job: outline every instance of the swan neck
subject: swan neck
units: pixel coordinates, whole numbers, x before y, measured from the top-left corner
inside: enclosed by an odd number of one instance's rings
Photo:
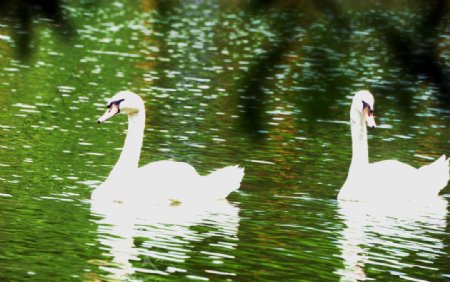
[[[127,133],[124,145],[118,161],[112,171],[119,170],[122,174],[124,171],[137,170],[139,163],[140,156],[143,140],[144,131],[145,127],[145,110],[132,114],[128,114],[128,126]]]
[[[350,122],[351,126],[352,148],[352,158],[351,162],[350,171],[354,168],[361,167],[369,164],[368,152],[367,129],[364,123],[364,120],[360,119],[352,119]]]

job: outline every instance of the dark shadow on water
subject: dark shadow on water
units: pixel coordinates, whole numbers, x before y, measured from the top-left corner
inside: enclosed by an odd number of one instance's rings
[[[312,6],[305,7],[296,1],[252,0],[249,4],[246,11],[251,17],[260,14],[281,13],[285,17],[274,17],[272,21],[272,30],[277,37],[273,44],[265,46],[265,54],[256,59],[256,62],[241,81],[241,88],[243,92],[240,96],[244,110],[241,118],[244,128],[253,137],[254,141],[262,141],[266,127],[263,116],[265,100],[264,87],[268,82],[267,78],[272,75],[275,67],[283,62],[286,54],[292,49],[296,48],[300,43],[299,37],[301,30],[311,24],[311,18],[307,13],[316,13],[327,18],[332,27],[332,39],[321,38],[317,43],[331,48],[346,49],[346,40],[350,34],[350,25],[348,19],[342,16],[341,8],[337,1],[329,0],[312,1]],[[314,61],[313,67],[318,76],[327,78],[319,82],[328,85],[336,85],[335,76],[327,74],[334,73],[338,63],[320,48],[313,48],[310,54],[310,59]],[[322,93],[315,91],[310,91],[309,107],[301,107],[309,109],[312,115],[328,114],[328,109],[333,103],[335,99],[324,98]],[[333,43],[337,38],[342,44],[338,47]],[[340,92],[330,91],[324,94],[332,93],[334,97]]]
[[[34,35],[36,19],[41,18],[49,20],[54,30],[65,40],[67,40],[71,38],[75,31],[72,25],[64,14],[63,1],[61,0],[0,0],[0,16],[12,22],[12,36],[15,43],[17,54],[22,61],[27,62],[32,56],[38,40]]]
[[[260,133],[265,130],[264,113],[264,105],[267,97],[264,93],[264,87],[267,82],[267,77],[273,74],[273,69],[283,62],[284,55],[288,53],[290,49],[303,42],[296,40],[299,29],[306,27],[321,17],[325,17],[328,22],[327,26],[330,30],[322,31],[318,34],[311,34],[312,40],[311,49],[304,54],[312,63],[313,78],[307,81],[308,85],[302,85],[305,90],[298,94],[302,96],[296,103],[311,119],[326,118],[336,99],[348,94],[341,89],[351,89],[351,80],[339,66],[340,58],[329,55],[326,51],[331,50],[343,56],[347,55],[349,49],[348,40],[352,34],[351,15],[345,12],[339,1],[327,0],[315,1],[305,9],[302,5],[295,1],[252,0],[247,7],[247,13],[251,16],[256,14],[285,13],[287,17],[276,17],[271,27],[277,38],[276,43],[270,46],[265,46],[266,52],[264,56],[260,56],[241,82],[244,93],[240,96],[244,111],[241,118],[245,129],[257,140],[261,141],[265,135]],[[401,72],[396,79],[400,82],[406,80],[413,84],[416,80],[425,81],[432,90],[443,107],[450,107],[450,90],[448,74],[440,57],[439,42],[439,29],[449,21],[448,1],[444,0],[423,1],[415,3],[419,7],[415,16],[421,19],[415,27],[407,27],[413,31],[397,27],[387,13],[382,13],[378,8],[369,14],[369,27],[377,30],[380,37],[388,47],[388,51],[396,64],[401,65]],[[407,87],[399,88],[398,95],[402,105],[411,109],[412,96]],[[376,85],[368,85],[367,88],[376,88]],[[310,15],[302,17],[301,13]]]
[[[296,105],[312,119],[326,118],[337,99],[343,97],[352,87],[352,78],[339,66],[344,56],[348,56],[350,40],[355,31],[352,21],[352,13],[347,12],[343,2],[334,0],[300,1],[251,0],[239,6],[250,17],[263,16],[268,18],[270,27],[275,39],[264,43],[261,47],[264,51],[260,56],[256,55],[248,70],[238,83],[236,95],[239,95],[243,110],[241,117],[243,127],[255,141],[263,141],[267,125],[264,115],[268,96],[264,89],[273,85],[269,78],[273,77],[276,67],[284,63],[286,56],[290,51],[306,47],[310,48],[303,52],[301,60],[308,60],[311,64],[311,77],[303,80],[302,91],[297,94],[300,98],[295,98]],[[368,12],[367,27],[376,30],[379,37],[386,44],[390,57],[402,68],[395,80],[405,80],[412,85],[416,79],[428,83],[443,107],[450,107],[450,98],[449,71],[440,56],[440,29],[449,22],[449,5],[447,0],[422,0],[415,3],[418,21],[415,26],[404,28],[396,26],[390,17],[389,9],[380,4],[366,3]],[[0,0],[0,15],[11,28],[15,49],[22,62],[29,62],[38,46],[39,39],[34,33],[37,24],[47,22],[61,37],[64,41],[70,41],[76,30],[67,16],[64,6],[69,4],[62,0]],[[169,1],[157,0],[155,6],[161,18],[170,20],[171,11],[180,5],[180,1]],[[300,40],[302,32],[323,19],[327,22],[326,29],[308,33],[308,42]],[[406,107],[411,104],[412,95],[400,87],[399,98]],[[86,4],[96,7],[96,0],[86,0],[76,7],[81,8]],[[377,85],[367,85],[375,89]],[[364,58],[363,52],[358,57]]]
[[[450,106],[450,88],[448,74],[445,73],[444,64],[439,57],[439,27],[449,21],[448,16],[448,1],[444,0],[433,0],[431,1],[421,1],[417,4],[423,12],[421,20],[413,27],[409,27],[414,30],[410,33],[400,30],[387,17],[375,12],[371,17],[372,18],[371,25],[378,30],[385,41],[391,53],[395,59],[401,66],[405,75],[411,75],[413,79],[419,79],[424,80],[430,83],[435,87],[437,96],[442,105],[446,107]]]

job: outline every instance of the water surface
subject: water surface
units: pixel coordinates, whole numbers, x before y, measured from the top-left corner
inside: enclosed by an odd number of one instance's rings
[[[292,11],[274,8],[267,12],[249,12],[244,6],[188,0],[163,10],[151,1],[91,5],[84,1],[66,8],[79,34],[69,42],[62,41],[45,20],[36,19],[37,50],[28,64],[16,58],[8,20],[0,25],[0,255],[0,279],[7,281],[70,281],[113,280],[140,281],[181,280],[244,281],[357,281],[362,280],[391,281],[445,281],[450,279],[450,259],[447,203],[449,190],[444,189],[443,198],[427,206],[405,206],[382,209],[355,203],[340,204],[334,199],[345,179],[351,156],[350,131],[347,121],[352,92],[362,88],[372,89],[376,99],[375,113],[379,128],[369,131],[370,160],[396,159],[418,167],[450,151],[449,110],[438,101],[436,87],[404,73],[377,32],[365,19],[375,11],[362,8],[346,8],[345,14],[350,20],[351,30],[346,36],[332,30],[333,20],[308,10],[294,15],[308,24],[293,26],[290,42],[275,65],[261,72],[260,96],[248,90],[256,70],[266,66],[259,63],[282,38],[274,23],[293,19]],[[164,159],[189,162],[203,174],[226,165],[239,164],[247,170],[241,189],[222,202],[195,206],[150,207],[144,211],[118,204],[102,206],[89,202],[91,191],[105,179],[118,157],[125,137],[126,117],[116,117],[109,123],[98,125],[95,119],[105,110],[105,100],[123,88],[135,91],[146,100],[147,120],[141,164]],[[393,23],[407,27],[416,20],[415,10],[382,7],[380,12],[392,19]],[[260,102],[258,126],[249,128],[246,101],[254,98]],[[449,30],[442,27],[440,45],[443,51],[448,49]],[[441,51],[439,59],[449,64],[449,52]]]

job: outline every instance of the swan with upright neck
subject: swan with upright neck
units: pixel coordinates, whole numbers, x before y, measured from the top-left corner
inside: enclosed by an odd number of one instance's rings
[[[411,166],[395,160],[387,160],[373,163],[369,163],[368,145],[367,136],[367,127],[374,128],[376,125],[373,114],[374,106],[374,97],[368,90],[363,90],[355,93],[352,103],[350,113],[350,118],[352,145],[352,158],[347,178],[338,195],[338,200],[365,201],[372,201],[379,200],[383,201],[414,200],[421,201],[432,198],[437,197],[440,191],[447,186],[449,178],[449,160],[443,155],[434,162],[417,169]]]
[[[244,169],[238,166],[230,166],[216,170],[205,176],[200,176],[190,164],[168,160],[153,162],[139,168],[139,162],[145,127],[145,110],[144,101],[135,93],[128,91],[121,91],[112,97],[107,104],[107,111],[98,120],[99,124],[118,114],[126,114],[128,118],[128,129],[123,148],[119,158],[106,180],[93,191],[91,198],[95,200],[110,200],[124,202],[147,202],[151,201],[160,202],[165,200],[182,202],[187,201],[201,201],[211,199],[224,199],[232,192],[238,189],[244,175]]]

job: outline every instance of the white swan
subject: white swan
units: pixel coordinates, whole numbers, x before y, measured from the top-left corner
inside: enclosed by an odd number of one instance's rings
[[[129,91],[121,91],[112,97],[107,104],[108,110],[98,120],[99,124],[119,113],[128,114],[128,130],[123,149],[117,162],[105,182],[94,190],[91,197],[94,200],[111,200],[123,202],[141,202],[146,203],[150,201],[158,203],[165,200],[176,201],[199,201],[225,198],[232,192],[238,189],[244,174],[244,169],[237,166],[229,166],[215,171],[206,176],[200,176],[192,166],[186,163],[167,160],[150,163],[143,167],[138,167],[144,132],[145,122],[145,108],[143,100],[136,94]]]
[[[374,163],[369,163],[368,153],[367,130],[366,125],[372,128],[376,127],[373,114],[374,99],[372,95],[369,91],[363,90],[357,92],[353,99],[350,112],[350,118],[352,142],[352,159],[347,178],[338,195],[338,200],[367,201],[381,200],[384,201],[412,200],[423,201],[428,198],[437,197],[440,190],[446,187],[449,177],[449,161],[444,155],[432,163],[417,169],[411,166],[395,160],[387,160]]]

